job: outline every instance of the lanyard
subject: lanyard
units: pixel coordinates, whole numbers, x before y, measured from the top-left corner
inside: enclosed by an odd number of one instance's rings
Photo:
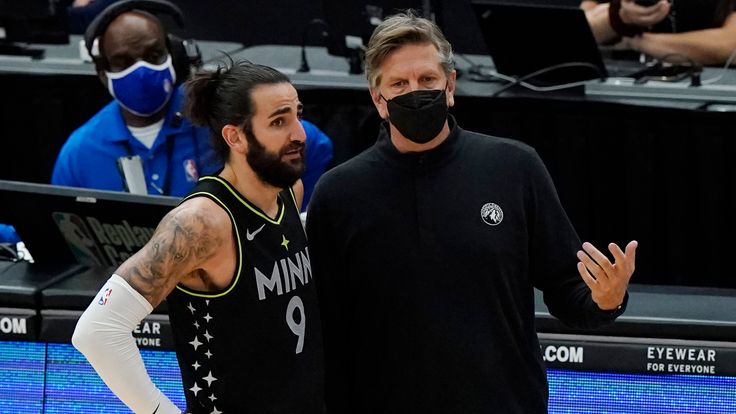
[[[150,179],[150,170],[148,161],[148,157],[142,157],[144,167],[144,171],[147,180],[151,181],[147,182],[162,195],[168,195],[170,192],[170,180],[172,159],[173,153],[174,141],[171,136],[167,136],[166,139],[167,166],[164,172],[164,182],[162,187],[159,187],[154,181]],[[135,155],[131,143],[126,139],[123,144],[129,157]]]
[[[175,134],[166,135],[166,142],[167,164],[163,186],[160,187],[152,180],[148,183],[162,195],[170,195],[171,180],[171,176],[174,172],[172,169],[172,161],[174,150],[174,146]],[[198,143],[194,131],[190,130],[190,137],[194,155],[194,160],[197,171],[200,167],[200,157]],[[129,140],[122,141],[128,156],[136,155]],[[170,121],[171,125],[178,128],[182,120],[182,116],[178,111],[174,118]],[[148,158],[143,158],[144,168],[144,173],[148,174]],[[150,178],[146,176],[147,181]],[[181,168],[185,168],[182,164]]]

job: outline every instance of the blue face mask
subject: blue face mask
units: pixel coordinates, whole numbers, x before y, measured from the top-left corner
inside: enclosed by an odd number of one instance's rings
[[[106,72],[108,83],[108,89],[111,95],[117,100],[120,105],[135,115],[144,116],[150,116],[163,108],[169,100],[173,92],[176,79],[170,54],[164,63],[156,65],[142,60],[120,72]]]

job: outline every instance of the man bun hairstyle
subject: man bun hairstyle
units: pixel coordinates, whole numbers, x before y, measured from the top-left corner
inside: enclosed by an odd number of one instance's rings
[[[252,100],[251,93],[254,88],[261,85],[285,83],[290,83],[289,77],[271,67],[252,63],[246,60],[234,61],[227,55],[228,60],[221,64],[214,70],[201,70],[195,73],[185,84],[187,98],[186,101],[185,114],[196,125],[210,128],[211,142],[216,154],[221,161],[225,161],[229,152],[229,148],[221,135],[222,128],[226,125],[233,125],[240,126],[247,134],[252,135],[252,128],[251,121],[255,111],[255,104]]]

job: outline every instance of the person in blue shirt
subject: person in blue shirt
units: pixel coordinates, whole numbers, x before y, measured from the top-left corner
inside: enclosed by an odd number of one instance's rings
[[[62,148],[55,163],[51,183],[58,185],[120,191],[126,191],[126,184],[118,168],[118,158],[138,155],[142,161],[148,194],[179,196],[186,195],[201,175],[214,173],[222,164],[215,158],[208,141],[209,134],[206,128],[195,127],[182,115],[184,96],[181,86],[172,86],[185,80],[186,74],[177,73],[165,30],[159,20],[150,13],[138,10],[139,2],[132,10],[115,3],[101,13],[109,15],[112,7],[123,11],[109,21],[96,40],[97,48],[88,45],[100,79],[115,99],[72,134]],[[314,184],[332,159],[332,144],[329,138],[313,124],[302,120],[307,137],[307,169],[303,178],[305,189],[304,207],[306,206]]]
[[[126,191],[126,183],[118,168],[118,159],[139,155],[143,168],[148,194],[184,196],[202,174],[214,172],[216,167],[208,141],[208,133],[193,126],[181,113],[184,95],[179,84],[186,79],[189,67],[180,65],[162,23],[151,12],[161,11],[152,4],[150,11],[129,2],[117,2],[109,6],[91,23],[85,36],[86,46],[93,59],[98,77],[115,99],[73,133],[61,149],[53,170],[51,184],[118,191]],[[172,5],[166,5],[172,13],[181,12]]]
[[[185,97],[181,86],[175,86],[186,80],[188,73],[176,64],[166,31],[158,18],[143,9],[143,2],[120,1],[108,6],[99,16],[106,16],[107,26],[99,29],[100,35],[87,47],[93,58],[99,78],[115,99],[103,108],[82,126],[73,132],[61,149],[54,166],[51,183],[57,185],[126,192],[126,184],[118,168],[118,158],[138,155],[142,161],[148,193],[156,195],[185,196],[202,175],[211,174],[218,170],[223,163],[215,157],[209,143],[208,129],[193,126],[182,114]],[[331,139],[312,123],[301,120],[306,134],[306,169],[303,175],[304,195],[301,211],[305,211],[317,180],[330,164],[333,154]],[[0,225],[0,242],[16,243],[21,240],[11,225]],[[134,8],[126,7],[126,3],[135,4]]]
[[[107,26],[100,29],[100,36],[88,45],[99,77],[115,99],[103,108],[82,126],[73,132],[61,149],[54,166],[51,183],[58,185],[116,191],[126,191],[126,184],[118,168],[118,158],[138,155],[142,161],[148,193],[156,195],[185,196],[201,175],[213,173],[221,167],[221,161],[216,159],[208,141],[209,133],[207,129],[193,126],[182,114],[184,97],[183,88],[175,85],[184,81],[188,73],[175,70],[175,65],[166,31],[158,18],[142,9],[141,1],[135,2],[135,9],[128,9],[122,0],[109,6],[100,14],[110,19]],[[306,134],[306,169],[302,178],[304,189],[301,211],[305,211],[315,184],[332,160],[333,148],[330,138],[311,122],[301,120]],[[21,240],[11,225],[0,224],[0,242],[16,243]]]
[[[156,195],[185,196],[201,175],[213,173],[223,165],[215,156],[209,144],[209,133],[207,129],[193,126],[182,114],[184,97],[182,86],[177,86],[189,75],[175,61],[169,37],[159,19],[146,10],[143,2],[118,1],[105,8],[100,15],[99,35],[87,47],[93,58],[99,78],[115,99],[103,108],[82,126],[73,132],[61,149],[54,166],[51,183],[58,185],[116,191],[126,191],[126,184],[118,168],[118,158],[138,155],[142,161],[148,193]],[[304,187],[302,210],[305,211],[317,180],[330,164],[333,154],[332,141],[317,126],[302,119],[302,124],[306,134],[306,169],[302,178]],[[0,242],[17,243],[21,239],[12,226],[0,223]],[[178,10],[173,4],[157,0],[157,11],[166,3],[171,10]]]
[[[126,191],[124,179],[118,169],[117,161],[120,157],[139,155],[143,161],[149,194],[183,196],[190,190],[201,174],[214,172],[215,167],[208,141],[207,132],[195,127],[179,112],[184,97],[178,86],[162,119],[156,122],[151,130],[159,129],[150,147],[135,137],[126,123],[122,115],[124,110],[116,100],[108,104],[81,127],[72,133],[59,154],[54,167],[51,184],[118,191]]]

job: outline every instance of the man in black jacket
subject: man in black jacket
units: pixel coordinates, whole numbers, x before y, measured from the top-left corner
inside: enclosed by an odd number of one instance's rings
[[[318,184],[308,212],[307,230],[323,319],[326,365],[327,408],[330,413],[547,413],[548,390],[544,366],[534,324],[533,286],[543,291],[549,311],[569,325],[594,328],[612,321],[625,310],[627,285],[634,269],[636,242],[629,243],[624,252],[615,243],[608,246],[614,262],[587,242],[582,246],[559,201],[549,175],[535,151],[522,143],[461,130],[447,110],[454,104],[455,80],[451,47],[434,23],[410,14],[399,14],[384,21],[374,32],[366,50],[366,68],[372,100],[385,122],[374,147],[327,173]]]

